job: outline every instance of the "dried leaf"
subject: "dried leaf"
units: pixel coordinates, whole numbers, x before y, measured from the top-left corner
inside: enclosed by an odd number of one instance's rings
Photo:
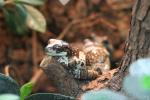
[[[61,4],[65,5],[71,0],[58,0],[62,3]]]

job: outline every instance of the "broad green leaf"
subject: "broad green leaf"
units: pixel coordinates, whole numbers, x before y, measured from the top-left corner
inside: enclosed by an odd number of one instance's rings
[[[3,7],[5,3],[4,4],[4,0],[0,0],[0,8],[2,8]]]
[[[10,77],[6,76],[5,75],[0,73],[0,94],[10,93],[13,94],[19,95],[19,85],[16,83],[17,82]]]
[[[33,87],[33,83],[30,82],[25,84],[21,87],[20,92],[20,96],[21,100],[23,100],[28,96],[31,94]]]
[[[143,59],[139,59],[131,64],[129,70],[129,75],[125,77],[123,84],[123,88],[126,92],[126,93],[135,98],[139,100],[150,100],[150,94],[149,96],[150,92],[150,59],[148,58],[143,58],[145,59],[141,58]]]
[[[38,10],[33,7],[28,5],[24,5],[27,10],[28,15],[27,18],[26,22],[28,27],[33,30],[43,33],[46,31],[46,21],[44,17]]]
[[[101,89],[103,90],[99,90],[95,91],[97,90],[88,91],[88,92],[83,94],[81,98],[81,100],[129,100],[127,97],[117,92],[111,90],[105,89]]]
[[[61,4],[65,5],[71,0],[58,0],[62,3]]]
[[[11,31],[21,35],[25,33],[26,31],[27,33],[26,20],[27,16],[26,9],[25,10],[24,6],[18,4],[16,5],[10,6],[6,6],[3,10],[5,19],[7,24]]]
[[[19,96],[18,95],[10,94],[1,94],[0,96],[0,100],[19,100]]]
[[[142,80],[141,78],[141,83],[143,87],[145,90],[149,90],[150,92],[150,76],[146,75],[143,75]]]
[[[132,75],[140,76],[143,75],[150,75],[150,58],[143,58],[145,59],[141,58],[143,59],[139,59],[131,64],[129,70],[129,74]]]
[[[63,95],[59,94],[51,93],[38,93],[34,94],[26,98],[25,100],[75,100],[75,98],[73,97]]]
[[[15,0],[16,3],[24,4],[37,5],[43,5],[45,1],[46,0]]]
[[[142,76],[138,76],[128,75],[130,76],[126,76],[123,83],[123,88],[127,94],[137,99],[138,100],[150,100],[150,94],[149,83],[148,83],[144,83],[148,81],[149,82],[149,77],[146,78],[145,75],[144,77]],[[143,78],[145,77],[146,79]]]

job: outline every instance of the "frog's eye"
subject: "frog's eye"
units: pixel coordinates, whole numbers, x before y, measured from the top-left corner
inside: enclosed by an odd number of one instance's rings
[[[109,43],[109,41],[107,40],[105,40],[101,42],[105,45],[108,45]]]
[[[56,44],[53,46],[53,49],[57,49],[61,47],[60,45]]]

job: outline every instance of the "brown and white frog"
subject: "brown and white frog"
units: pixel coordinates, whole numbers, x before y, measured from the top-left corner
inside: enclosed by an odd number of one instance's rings
[[[86,40],[85,44],[83,47],[83,49],[80,49],[80,50],[72,46],[68,43],[62,40],[54,39],[50,39],[48,43],[48,44],[45,49],[46,49],[46,54],[52,58],[55,63],[58,63],[62,65],[68,72],[70,74],[76,79],[94,79],[98,77],[98,76],[104,72],[108,71],[110,68],[109,54],[105,47],[101,44],[93,42],[89,40]]]

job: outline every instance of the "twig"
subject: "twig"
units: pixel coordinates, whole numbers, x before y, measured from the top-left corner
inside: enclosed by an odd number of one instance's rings
[[[32,36],[32,52],[33,66],[33,70],[35,71],[36,70],[38,65],[37,62],[37,57],[36,59],[37,55],[37,35],[35,31],[33,31]]]
[[[82,20],[73,20],[72,22],[68,24],[66,28],[61,32],[57,39],[61,39],[60,40],[64,38],[64,37],[72,27],[73,25],[78,23]]]
[[[30,81],[31,82],[35,85],[37,82],[38,84],[39,77],[40,79],[43,74],[43,70],[42,69],[38,69],[33,76]]]
[[[10,76],[9,72],[10,68],[9,64],[8,66],[7,64],[4,69],[4,73],[6,76]]]
[[[89,16],[88,18],[80,19],[76,19],[69,23],[66,27],[60,34],[57,39],[63,39],[64,37],[72,27],[76,24],[84,23],[85,22],[89,20],[93,19],[93,16]]]
[[[85,23],[84,22],[91,19],[91,17],[87,17],[89,18],[80,19],[76,19],[69,23],[66,27],[60,34],[57,39],[63,39],[64,37],[75,24]]]
[[[64,37],[74,25],[78,24],[80,24],[76,26],[83,28],[90,27],[96,24],[100,23],[104,24],[110,28],[110,29],[115,30],[117,29],[117,27],[105,19],[100,17],[102,16],[99,14],[96,15],[92,15],[86,18],[82,19],[76,19],[69,23],[66,27],[60,34],[57,39],[63,39]],[[87,24],[84,24],[85,23]]]
[[[34,84],[36,84],[38,81],[40,77],[41,79],[41,77],[44,73],[42,69],[37,69],[39,70],[36,70],[35,74],[33,76],[30,81]],[[47,67],[51,60],[52,59],[48,57],[44,57],[42,61],[41,62],[40,67]]]
[[[32,53],[33,67],[33,73],[34,73],[30,81],[31,82],[35,85],[34,86],[38,83],[39,78],[43,75],[43,71],[40,69],[38,69],[37,58],[37,35],[35,31],[33,31],[32,36]]]

